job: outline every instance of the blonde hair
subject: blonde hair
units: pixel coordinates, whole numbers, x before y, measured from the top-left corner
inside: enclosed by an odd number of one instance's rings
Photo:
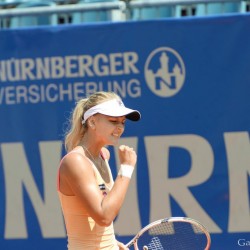
[[[82,99],[77,102],[75,107],[71,114],[70,121],[70,127],[65,137],[65,147],[67,152],[71,151],[74,148],[79,144],[88,128],[87,123],[83,124],[82,123],[83,116],[86,111],[92,107],[97,105],[103,102],[108,101],[114,99],[120,99],[120,97],[116,94],[112,92],[107,92],[101,91],[93,94],[87,98]]]

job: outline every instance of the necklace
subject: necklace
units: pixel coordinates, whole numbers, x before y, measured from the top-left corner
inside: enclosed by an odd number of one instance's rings
[[[98,163],[87,148],[83,145],[81,145],[83,148],[88,154],[91,158],[92,160],[95,164],[97,168],[101,170],[102,173],[105,173],[105,170],[102,165],[102,160],[99,154],[98,159],[100,159],[100,164],[98,164]]]

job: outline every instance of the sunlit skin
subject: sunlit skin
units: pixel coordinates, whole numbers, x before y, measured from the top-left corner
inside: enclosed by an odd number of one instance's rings
[[[103,194],[96,183],[96,179],[93,168],[86,153],[81,145],[84,145],[95,159],[97,160],[101,151],[105,154],[105,158],[109,160],[110,154],[108,150],[103,146],[110,145],[117,145],[119,139],[123,133],[125,128],[126,116],[116,117],[108,116],[100,114],[97,114],[90,117],[87,121],[88,128],[80,144],[74,150],[78,154],[69,154],[63,159],[60,170],[60,191],[66,195],[77,196],[87,209],[90,216],[101,226],[107,226],[111,224],[117,215],[124,200],[130,179],[126,177],[117,176],[111,191],[104,197]],[[137,158],[135,151],[131,148],[127,146],[118,149],[119,155],[120,163],[135,166]],[[122,249],[127,249],[122,243],[118,242],[119,248]]]
[[[97,138],[97,139],[102,147],[105,145],[115,145],[117,144],[119,139],[123,133],[125,128],[126,117],[125,116],[119,117],[113,117],[100,114],[96,114],[96,115],[92,117],[90,117],[96,121],[94,121],[96,130],[94,132]]]

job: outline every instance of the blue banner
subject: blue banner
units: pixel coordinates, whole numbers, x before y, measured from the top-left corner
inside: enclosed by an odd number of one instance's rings
[[[66,232],[56,189],[56,177],[60,159],[65,153],[63,141],[69,115],[77,100],[100,90],[113,91],[120,95],[127,106],[141,110],[142,119],[139,123],[127,122],[125,132],[121,142],[132,146],[138,153],[137,171],[134,175],[123,207],[114,223],[117,238],[125,243],[133,237],[142,227],[155,220],[172,216],[186,216],[196,219],[210,230],[212,241],[212,249],[221,250],[249,249],[250,245],[250,142],[249,138],[250,124],[250,63],[250,15],[234,15],[221,17],[172,19],[149,21],[51,27],[0,31],[0,194],[2,198],[0,205],[0,248],[5,250],[12,249],[38,250],[51,249],[66,249]],[[116,148],[110,148],[112,158],[110,162],[115,179],[119,162]]]

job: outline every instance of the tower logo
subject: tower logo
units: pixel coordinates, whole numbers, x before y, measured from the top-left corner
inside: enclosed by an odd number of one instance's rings
[[[185,66],[183,61],[180,55],[174,50],[170,48],[166,47],[162,47],[153,51],[148,57],[145,64],[144,71],[146,82],[151,91],[157,95],[161,97],[170,97],[178,93],[182,87],[184,83],[185,79]]]

